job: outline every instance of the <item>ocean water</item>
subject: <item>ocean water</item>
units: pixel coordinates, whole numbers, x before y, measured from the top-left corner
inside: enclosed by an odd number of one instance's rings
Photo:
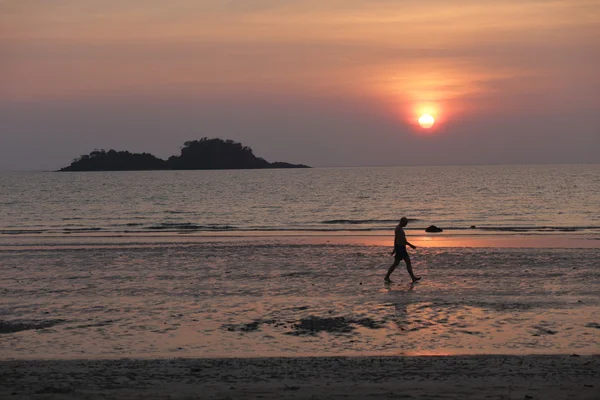
[[[171,357],[444,354],[600,354],[600,165],[546,166],[343,168],[300,170],[77,173],[0,173],[0,359],[71,358]],[[592,246],[529,246],[459,245],[429,246],[423,229],[432,223],[446,230],[432,238],[471,237],[483,244],[488,237],[510,237],[512,245],[531,238],[576,237]],[[423,280],[412,285],[403,264],[392,274],[393,284],[385,285],[382,279],[393,258],[389,254],[395,222],[403,214],[412,219],[406,235],[417,238],[418,249],[410,251],[415,272]]]
[[[379,168],[329,168],[274,170],[114,172],[74,173],[28,172],[0,173],[0,236],[92,234],[114,235],[196,234],[206,232],[379,232],[391,230],[402,215],[413,220],[407,229],[420,231],[432,224],[443,228],[447,233],[470,234],[567,232],[593,234],[600,232],[600,165],[548,165],[540,166],[399,167]]]

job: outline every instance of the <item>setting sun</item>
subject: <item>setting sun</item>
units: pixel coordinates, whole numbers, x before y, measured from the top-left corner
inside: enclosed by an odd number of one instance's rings
[[[435,119],[429,114],[424,114],[419,117],[418,121],[419,125],[423,128],[431,128],[435,122]]]

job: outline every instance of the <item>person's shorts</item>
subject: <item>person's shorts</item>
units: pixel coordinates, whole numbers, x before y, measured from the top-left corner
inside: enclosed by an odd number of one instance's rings
[[[398,260],[408,258],[408,254],[405,246],[396,246],[395,249],[395,259]]]

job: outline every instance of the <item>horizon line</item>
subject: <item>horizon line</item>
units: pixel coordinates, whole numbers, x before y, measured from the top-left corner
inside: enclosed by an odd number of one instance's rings
[[[497,166],[547,166],[558,165],[562,166],[567,165],[600,165],[600,162],[580,162],[576,163],[562,162],[554,163],[498,163],[482,164],[478,163],[468,164],[415,164],[393,165],[324,165],[310,166],[310,169],[347,168],[387,168],[410,167],[474,167]],[[0,173],[15,172],[58,172],[58,170],[50,169],[0,169]],[[96,171],[62,171],[65,172],[143,172],[166,171],[174,171],[172,170],[118,170]],[[203,169],[175,170],[179,172],[184,171],[214,171],[251,170],[255,169],[260,170],[260,168],[242,168],[238,169]]]

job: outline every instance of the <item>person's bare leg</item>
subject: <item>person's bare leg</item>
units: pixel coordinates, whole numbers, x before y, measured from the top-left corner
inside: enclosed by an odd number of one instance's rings
[[[409,257],[406,257],[404,260],[406,264],[407,268],[407,270],[412,279],[413,282],[415,282],[421,279],[421,277],[416,277],[413,272],[412,267],[411,261]]]
[[[399,260],[395,260],[393,264],[390,267],[384,279],[385,282],[392,282],[390,278],[391,273],[394,271],[399,264],[400,261]]]

